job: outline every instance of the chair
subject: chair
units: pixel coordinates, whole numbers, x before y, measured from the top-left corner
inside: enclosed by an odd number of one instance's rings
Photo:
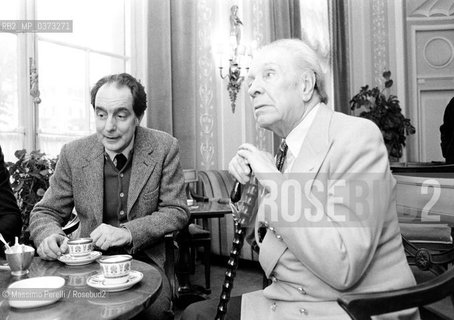
[[[73,215],[72,219],[62,228],[63,232],[69,237],[72,238],[72,236],[73,236],[77,237],[79,228],[80,221],[78,215],[73,213],[72,215]]]
[[[164,236],[165,246],[165,254],[166,258],[164,267],[164,271],[169,281],[172,295],[172,300],[175,301],[178,297],[178,283],[175,271],[175,252],[176,248],[175,243],[175,237],[174,233],[169,233]]]
[[[210,294],[211,288],[210,290],[211,285],[210,278],[211,261],[210,257],[211,253],[211,232],[207,229],[208,227],[205,222],[203,227],[196,223],[191,223],[188,225],[189,245],[191,258],[190,259],[190,271],[192,275],[195,271],[195,264],[197,248],[203,247],[203,260],[205,276],[205,291]],[[183,169],[186,187],[186,192],[188,199],[193,199],[197,201],[208,201],[209,199],[202,195],[197,194],[193,185],[196,185],[198,181],[198,177],[197,172],[193,169]]]
[[[448,268],[449,264],[454,262],[454,248],[452,244],[444,244],[446,250],[440,250],[440,244],[436,243],[435,245],[435,249],[431,249],[431,244],[433,247],[433,244],[429,243],[427,245],[421,244],[418,246],[413,243],[404,236],[402,236],[403,245],[407,256],[407,260],[409,264],[418,267],[419,270],[424,271],[429,271],[435,275],[439,275],[445,272]]]
[[[371,319],[371,316],[408,309],[408,308],[419,307],[420,313],[423,319],[454,319],[454,268],[447,269],[447,265],[453,261],[454,257],[454,249],[439,253],[431,253],[429,249],[419,248],[412,244],[403,236],[403,242],[406,252],[415,257],[417,266],[422,270],[430,271],[437,275],[436,277],[412,287],[382,292],[346,294],[337,299],[339,304],[349,315],[354,320],[362,320]],[[448,315],[428,305],[450,296],[451,298],[449,304],[450,310]]]

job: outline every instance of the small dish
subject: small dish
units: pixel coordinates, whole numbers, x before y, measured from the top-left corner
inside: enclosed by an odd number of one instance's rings
[[[105,278],[103,274],[97,274],[92,276],[87,279],[87,285],[94,288],[104,291],[109,292],[116,292],[125,290],[130,288],[142,280],[143,276],[142,272],[131,270],[129,274],[129,277],[127,281],[123,283],[113,284],[105,284]]]
[[[34,308],[51,304],[57,301],[64,296],[64,292],[62,289],[65,284],[65,279],[58,276],[44,276],[40,277],[35,277],[17,281],[8,286],[7,292],[10,306],[16,308]],[[34,297],[37,300],[33,300]]]
[[[94,261],[99,258],[102,254],[101,252],[97,251],[91,251],[89,255],[80,257],[75,257],[68,254],[65,254],[59,257],[58,260],[68,265],[83,265],[88,264]]]

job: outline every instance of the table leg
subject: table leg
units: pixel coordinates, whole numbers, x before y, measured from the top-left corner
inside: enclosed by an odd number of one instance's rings
[[[189,267],[191,262],[190,255],[190,248],[189,244],[190,237],[189,232],[186,226],[179,234],[177,238],[178,243],[179,247],[179,258],[176,264],[176,272],[179,284],[178,291],[178,297],[176,303],[180,308],[184,308],[188,305],[195,302],[200,301],[207,299],[209,294],[211,293],[211,289],[206,289],[200,286],[196,285],[192,285],[190,282],[190,271]]]

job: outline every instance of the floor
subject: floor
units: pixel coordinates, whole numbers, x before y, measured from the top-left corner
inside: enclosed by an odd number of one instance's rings
[[[240,295],[243,293],[262,289],[263,281],[262,274],[260,271],[258,262],[240,261],[231,295],[232,296]],[[227,259],[222,259],[218,258],[212,258],[211,273],[211,288],[212,292],[209,296],[210,299],[218,299],[221,293],[224,280],[224,276],[226,269],[226,265]],[[205,282],[203,265],[197,262],[196,267],[195,274],[191,276],[191,283],[204,286]],[[183,310],[177,309],[175,312],[175,320],[179,320]]]

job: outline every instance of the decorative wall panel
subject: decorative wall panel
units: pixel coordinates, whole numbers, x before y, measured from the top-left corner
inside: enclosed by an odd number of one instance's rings
[[[454,0],[426,0],[415,9],[410,11],[410,17],[427,17],[448,16],[454,16]]]
[[[383,72],[389,68],[388,63],[388,35],[387,30],[386,11],[385,0],[373,0],[372,5],[372,39],[373,61],[373,65],[374,83],[377,85],[383,85],[383,78],[382,76]]]
[[[264,35],[265,27],[265,14],[264,10],[265,6],[265,0],[252,0],[252,10],[255,14],[252,17],[252,39],[257,42],[257,46],[260,47],[265,44],[265,33]],[[255,144],[259,149],[271,151],[272,147],[270,141],[272,139],[268,139],[271,135],[267,130],[260,128],[254,121],[255,125]]]
[[[199,115],[200,135],[199,152],[200,150],[200,167],[206,170],[213,168],[215,164],[216,151],[215,136],[215,125],[216,111],[214,107],[214,92],[213,84],[216,79],[214,77],[215,75],[213,59],[211,53],[211,32],[213,25],[213,12],[209,5],[212,1],[204,0],[199,0],[197,3],[197,40],[198,44],[197,49],[197,90],[198,94],[197,99],[197,110]]]

